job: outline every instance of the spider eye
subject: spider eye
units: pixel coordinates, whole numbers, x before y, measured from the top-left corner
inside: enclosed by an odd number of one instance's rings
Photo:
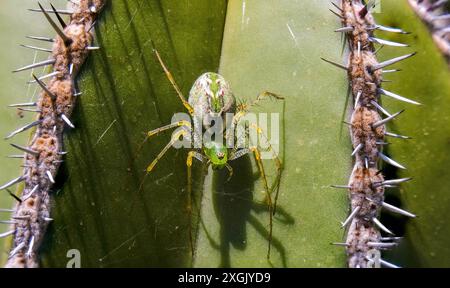
[[[223,152],[217,152],[217,156],[221,161],[223,159],[225,155],[224,154]]]

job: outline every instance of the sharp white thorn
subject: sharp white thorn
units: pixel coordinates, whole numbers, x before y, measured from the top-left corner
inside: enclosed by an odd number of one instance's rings
[[[31,191],[24,197],[22,197],[22,201],[25,201],[33,195],[39,187],[39,185],[35,185]]]
[[[25,70],[32,69],[37,67],[46,66],[54,64],[56,60],[54,59],[48,59],[50,60],[41,61],[43,62],[33,63],[33,64],[22,67],[13,71],[14,73],[16,72],[20,72]]]
[[[38,125],[42,122],[41,120],[37,120],[18,129],[12,132],[4,138],[6,139],[4,140],[12,138],[14,136],[31,128]]]
[[[354,149],[354,150],[351,155],[352,157],[360,150],[365,146],[361,143]]]
[[[11,217],[12,219],[21,220],[27,220],[31,218],[31,216],[29,215],[25,215],[23,216],[15,216]]]
[[[9,158],[13,158],[22,159],[26,156],[22,155],[9,155],[5,157]]]
[[[354,30],[354,27],[348,26],[350,27],[343,27],[335,30],[334,32],[342,33],[346,33],[351,32]]]
[[[390,117],[393,115],[391,114],[385,109],[375,101],[373,100],[372,99],[370,103],[374,106],[384,114],[389,117]]]
[[[359,206],[355,208],[348,217],[343,223],[340,224],[342,224],[342,228],[346,227],[350,222],[356,215],[360,209],[360,206]]]
[[[44,48],[28,45],[20,44],[20,46],[26,48],[38,51],[46,52],[50,52],[51,54],[52,50],[50,49]]]
[[[26,251],[26,256],[30,258],[32,255],[33,250],[34,246],[34,238],[35,240],[34,236],[32,236],[30,242],[29,241],[29,246],[27,252]]]
[[[370,37],[369,40],[370,41],[374,43],[375,43],[388,46],[399,47],[408,47],[409,45],[401,43],[390,41],[373,37]]]
[[[402,178],[400,179],[396,179],[386,180],[381,183],[384,185],[394,185],[406,182],[412,180],[412,178]]]
[[[9,225],[16,224],[16,222],[11,220],[0,220],[0,224],[8,224]]]
[[[14,210],[12,209],[2,209],[4,208],[0,209],[0,212],[5,212],[9,213],[10,212],[14,212]]]
[[[25,103],[21,103],[8,105],[8,107],[30,107],[37,106],[37,103],[33,102],[29,102]]]
[[[376,25],[376,27],[375,28],[381,31],[396,33],[404,34],[408,34],[410,33],[402,30],[403,29],[397,28],[389,27],[381,25]]]
[[[26,245],[24,244],[26,243],[22,242],[18,245],[10,252],[9,257],[10,258],[12,257]]]
[[[358,91],[357,95],[355,99],[355,102],[354,109],[356,109],[358,104],[359,104],[359,101],[362,94],[362,91]]]
[[[24,176],[20,176],[20,177],[14,179],[8,182],[0,187],[0,190],[3,190],[17,183],[24,181],[26,178]]]
[[[383,75],[385,73],[390,73],[399,72],[402,70],[398,69],[393,69],[389,70],[382,70]]]
[[[415,55],[417,53],[413,53],[409,54],[394,58],[383,62],[375,65],[372,68],[373,71],[386,67],[401,61],[411,57]]]
[[[15,230],[10,230],[12,231],[8,231],[4,233],[2,233],[0,234],[0,238],[2,238],[6,237],[15,233]]]
[[[407,139],[411,139],[411,137],[407,136],[405,136],[389,132],[387,132],[383,133],[387,136],[394,137],[394,138]]]
[[[376,122],[372,124],[373,129],[374,128],[377,128],[383,125],[397,117],[399,115],[405,111],[403,110],[402,110],[386,118]]]
[[[378,219],[374,217],[373,219],[372,217],[372,220],[380,229],[389,234],[394,235],[394,233],[393,233],[382,224]]]
[[[47,176],[50,181],[50,183],[51,181],[54,185],[55,181],[50,171],[47,170],[46,173]]]
[[[403,239],[403,237],[381,237],[380,240],[383,241],[397,241],[397,242]]]
[[[361,57],[361,42],[359,41],[358,40],[357,47],[358,45],[357,49],[357,53],[358,57]]]
[[[380,88],[379,90],[378,88],[379,93],[390,97],[401,101],[416,105],[421,105],[421,103],[417,102],[401,96],[393,93],[391,92]]]
[[[368,242],[367,245],[373,248],[391,248],[399,245],[395,241],[394,243],[378,242]]]
[[[64,122],[69,126],[72,128],[76,128],[75,127],[73,124],[64,113],[63,115],[62,113],[61,117]]]
[[[388,268],[401,268],[398,266],[393,264],[386,261],[382,259],[380,259],[380,262],[381,266]]]
[[[27,38],[35,40],[43,41],[48,42],[55,42],[55,39],[47,37],[35,36],[26,36],[26,38]]]
[[[382,160],[383,160],[387,163],[393,166],[397,167],[401,169],[406,169],[405,167],[392,159],[383,154],[384,153],[378,152],[378,154]]]
[[[37,186],[36,184],[32,190],[31,190],[29,194],[32,195],[39,187],[38,183]]]
[[[56,76],[61,73],[58,71],[56,71],[42,76],[37,78],[39,79],[38,80],[42,81],[43,80],[51,77]],[[38,81],[34,80],[31,80],[26,83],[30,84],[35,83]]]
[[[71,15],[75,12],[74,11],[68,10],[57,9],[56,12],[60,14],[65,15]],[[32,8],[27,10],[34,12],[42,12],[42,10],[40,9],[36,9]],[[50,13],[56,13],[51,9],[44,9],[45,12]]]
[[[384,202],[382,204],[382,207],[392,212],[400,214],[409,217],[414,218],[417,216],[409,212],[394,206]]]

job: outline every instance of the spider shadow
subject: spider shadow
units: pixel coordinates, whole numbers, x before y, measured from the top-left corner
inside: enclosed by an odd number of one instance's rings
[[[207,237],[213,247],[220,251],[221,256],[220,267],[231,267],[231,260],[230,251],[232,247],[238,250],[245,250],[248,245],[253,245],[247,241],[247,223],[250,224],[269,244],[269,232],[268,228],[269,222],[269,211],[267,206],[263,203],[259,203],[254,200],[255,185],[255,181],[260,178],[259,173],[255,174],[252,168],[252,164],[249,156],[247,155],[231,163],[235,173],[227,183],[228,173],[225,169],[215,171],[213,175],[212,188],[212,198],[215,214],[220,225],[219,240],[219,244],[209,234],[201,219],[200,220]],[[271,247],[272,255],[278,252],[283,268],[287,266],[287,258],[285,249],[281,241],[277,239],[275,227],[280,224],[294,224],[294,219],[280,207],[277,207],[277,214],[274,218],[273,226],[274,230]],[[265,213],[267,217],[267,223],[262,223],[254,214],[258,214]],[[273,266],[269,258],[268,261],[269,265]],[[266,257],[266,251],[261,257]]]

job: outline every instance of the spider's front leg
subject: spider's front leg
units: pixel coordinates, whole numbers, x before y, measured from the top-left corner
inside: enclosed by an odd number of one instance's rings
[[[173,76],[165,64],[156,48],[153,46],[153,50],[158,60],[166,75],[166,76],[172,85],[176,92],[179,98],[192,117],[194,114],[194,110],[192,106],[190,105],[182,93]],[[153,45],[153,41],[152,44]]]
[[[139,151],[142,149],[143,145],[148,139],[148,138],[166,130],[177,127],[182,127],[184,128],[174,133],[170,141],[162,150],[152,162],[148,165],[146,169],[146,173],[143,178],[139,187],[139,191],[143,190],[143,186],[147,176],[153,170],[155,166],[158,162],[164,155],[169,149],[172,146],[178,141],[179,141],[181,137],[190,137],[190,134],[192,134],[191,124],[186,121],[179,121],[174,123],[158,128],[148,132],[146,137],[138,150]]]

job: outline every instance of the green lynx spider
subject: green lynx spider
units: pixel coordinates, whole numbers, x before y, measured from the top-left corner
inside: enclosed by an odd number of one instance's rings
[[[284,100],[283,97],[267,91],[263,92],[252,102],[248,104],[244,103],[236,106],[236,100],[230,89],[228,82],[219,74],[211,72],[204,73],[196,80],[190,91],[188,101],[184,97],[175,80],[171,73],[166,66],[157,50],[153,50],[167,77],[177,94],[182,103],[192,118],[196,121],[196,115],[207,116],[211,114],[222,116],[226,113],[234,113],[232,120],[232,135],[227,135],[224,137],[234,137],[234,130],[240,120],[250,109],[263,99],[269,97],[276,99]],[[248,127],[256,130],[257,134],[267,142],[268,148],[273,155],[273,159],[277,170],[277,176],[271,190],[269,190],[268,182],[261,157],[261,151],[257,146],[246,148],[228,148],[222,144],[213,140],[203,144],[201,148],[193,148],[189,151],[186,162],[187,167],[188,193],[188,202],[187,211],[191,219],[192,207],[191,199],[192,193],[192,174],[191,169],[194,158],[201,162],[211,166],[214,170],[226,168],[230,174],[228,180],[233,176],[233,168],[227,163],[253,152],[261,176],[263,181],[269,213],[269,238],[267,258],[270,258],[270,252],[272,236],[272,218],[274,214],[279,191],[279,183],[281,176],[282,162],[259,126],[252,124]],[[146,170],[146,176],[152,171],[157,163],[174,143],[175,143],[182,137],[191,141],[197,137],[202,137],[196,134],[190,122],[182,120],[147,132],[147,136],[144,142],[149,138],[162,132],[174,128],[181,127],[183,128],[174,133],[170,141],[150,164]],[[194,253],[192,235],[190,231],[190,238],[191,252]],[[273,190],[276,190],[274,202],[271,195]]]

